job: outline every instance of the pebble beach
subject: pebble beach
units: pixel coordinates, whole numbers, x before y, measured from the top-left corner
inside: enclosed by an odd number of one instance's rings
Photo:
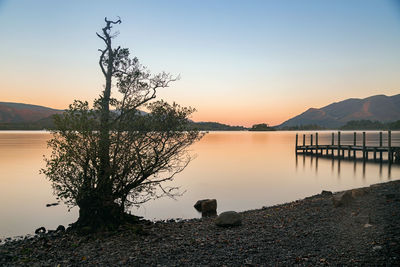
[[[348,192],[353,196],[340,206],[332,200],[344,192],[326,192],[300,200],[284,204],[239,213],[242,219],[241,225],[234,227],[220,227],[215,225],[215,218],[208,218],[185,220],[174,220],[154,222],[145,221],[139,225],[127,225],[114,232],[82,236],[68,230],[41,234],[21,240],[10,240],[0,246],[0,266],[7,266],[184,266],[296,266],[335,265],[369,266],[373,265],[400,266],[400,181],[393,181],[379,184]]]

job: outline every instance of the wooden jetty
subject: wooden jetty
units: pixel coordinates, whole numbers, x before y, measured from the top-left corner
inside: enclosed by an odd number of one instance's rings
[[[353,142],[351,145],[345,144],[341,144],[341,134],[340,130],[337,134],[337,141],[335,145],[335,133],[331,133],[331,144],[318,144],[318,131],[314,134],[310,134],[309,144],[306,144],[306,136],[304,133],[303,136],[302,145],[298,145],[299,137],[298,133],[296,133],[296,139],[295,148],[296,154],[301,154],[310,155],[318,157],[343,158],[352,159],[354,160],[361,159],[365,161],[369,160],[369,154],[372,154],[374,161],[384,161],[390,163],[400,163],[400,146],[392,146],[391,139],[391,131],[388,131],[387,140],[387,145],[384,147],[382,140],[382,132],[379,132],[379,146],[366,146],[366,132],[362,132],[362,145],[357,144],[357,135],[355,131],[353,134]],[[361,157],[357,156],[361,153]],[[314,136],[315,138],[315,144],[314,141]]]

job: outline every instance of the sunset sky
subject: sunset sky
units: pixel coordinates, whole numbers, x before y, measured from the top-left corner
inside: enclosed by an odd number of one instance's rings
[[[17,102],[34,104],[63,109],[75,99],[91,101],[100,94],[104,81],[98,66],[99,48],[103,47],[102,41],[94,34],[104,26],[104,16],[111,19],[121,16],[122,24],[116,27],[121,33],[113,42],[127,48],[155,73],[164,70],[173,74],[180,74],[182,79],[159,92],[159,98],[197,108],[194,121],[216,121],[229,124],[250,126],[255,123],[278,124],[312,107],[318,108],[348,98],[361,98],[378,94],[394,95],[400,93],[400,1],[390,0],[296,1],[238,0],[166,1],[62,1],[0,0],[0,102]]]

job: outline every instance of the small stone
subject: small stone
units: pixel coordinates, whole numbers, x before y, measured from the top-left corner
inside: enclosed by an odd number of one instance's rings
[[[351,194],[353,198],[355,198],[363,196],[367,193],[366,189],[362,188],[357,188],[359,189],[355,189],[351,190]]]
[[[392,194],[388,194],[384,195],[386,196],[386,199],[394,199],[396,195],[391,193]]]
[[[321,193],[321,196],[325,196],[323,197],[328,196],[332,196],[332,192],[330,191],[323,190]]]
[[[370,222],[369,216],[364,215],[362,216],[356,216],[355,218],[355,222],[358,223],[365,225],[363,224],[369,224]]]
[[[218,226],[226,227],[233,226],[238,226],[242,224],[242,222],[241,215],[234,211],[228,211],[220,214],[215,220],[215,224]]]
[[[364,228],[368,228],[373,226],[372,225],[368,223],[366,223],[365,225],[364,223]]]
[[[346,206],[351,203],[353,199],[351,191],[343,191],[345,192],[338,193],[335,195],[333,195],[332,199],[334,207]]]
[[[251,259],[246,259],[244,264],[246,265],[244,266],[254,266]]]
[[[373,250],[376,251],[382,250],[382,246],[378,245],[376,246],[375,247],[374,245]]]
[[[64,232],[65,231],[65,227],[63,225],[59,225],[56,230],[58,232]]]
[[[56,206],[60,204],[58,203],[48,203],[50,204],[46,204],[46,207]]]
[[[46,228],[45,227],[41,227],[35,230],[35,234],[41,234],[46,233]]]

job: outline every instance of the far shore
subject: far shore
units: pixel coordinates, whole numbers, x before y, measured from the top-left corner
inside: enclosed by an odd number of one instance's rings
[[[222,265],[231,266],[298,265],[302,266],[317,265],[400,265],[400,181],[392,181],[363,188],[334,193],[325,191],[320,194],[284,204],[241,212],[242,226],[223,228],[216,226],[213,218],[194,219],[175,221],[151,222],[123,227],[115,232],[84,236],[79,236],[69,230],[43,234],[17,241],[10,241],[0,247],[0,265],[5,266],[36,265],[47,266],[92,265],[115,266],[160,265],[164,266]],[[341,205],[332,200],[344,195],[348,196]]]

